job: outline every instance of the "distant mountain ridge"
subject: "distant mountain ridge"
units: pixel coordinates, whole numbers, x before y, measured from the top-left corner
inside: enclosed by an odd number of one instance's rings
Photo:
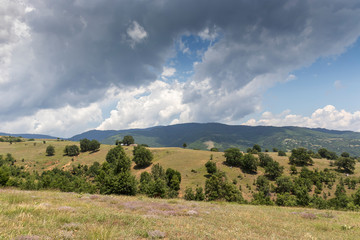
[[[320,148],[324,147],[339,154],[344,151],[356,156],[360,156],[360,133],[349,131],[345,131],[331,130],[319,128],[311,129],[312,128],[294,127],[290,126],[286,127],[260,126],[230,125],[215,123],[187,123],[180,124],[139,129],[115,130],[92,130],[72,137],[69,140],[77,141],[83,138],[94,139],[106,144],[114,144],[116,140],[120,140],[126,135],[132,135],[137,143],[141,143],[146,144],[152,147],[180,147],[186,142],[189,148],[202,149],[207,149],[211,147],[216,147],[222,150],[232,147],[237,147],[243,150],[256,144],[259,144],[264,149],[272,150],[273,147],[284,150],[290,150],[297,147],[304,147],[316,151]]]
[[[31,138],[38,139],[57,139],[57,137],[49,136],[50,135],[38,134],[17,134],[1,133],[0,131],[0,136],[6,136],[21,137],[31,139]]]

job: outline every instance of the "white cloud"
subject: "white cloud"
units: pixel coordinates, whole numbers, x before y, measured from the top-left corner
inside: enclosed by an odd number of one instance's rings
[[[176,74],[176,69],[171,67],[165,67],[164,66],[163,71],[161,75],[162,79],[164,79],[165,81],[166,78],[174,76],[175,72]]]
[[[160,125],[166,125],[174,123],[185,122],[189,121],[188,114],[188,106],[182,103],[183,85],[177,82],[170,84],[159,80],[152,83],[148,86],[129,90],[119,90],[116,97],[118,101],[116,109],[111,111],[110,117],[104,120],[97,129],[103,130],[107,129],[142,128]]]
[[[148,35],[147,33],[141,25],[139,25],[139,23],[135,21],[133,21],[131,25],[128,27],[127,32],[128,35],[132,40],[131,46],[134,47],[136,43],[139,43],[145,39]]]
[[[70,137],[76,133],[80,133],[89,129],[89,125],[98,124],[102,119],[102,112],[98,104],[91,104],[90,106],[81,108],[75,108],[70,106],[66,106],[59,109],[44,109],[37,111],[34,115],[22,117],[9,121],[1,123],[0,131],[8,133],[26,133],[47,134],[60,137]]]
[[[323,108],[318,109],[312,113],[309,117],[304,116],[300,115],[290,114],[288,110],[279,115],[275,115],[269,112],[264,112],[260,120],[251,119],[244,123],[244,125],[249,125],[254,126],[258,125],[271,126],[295,126],[315,128],[322,128],[338,130],[350,130],[360,132],[360,111],[356,111],[352,113],[345,110],[337,110],[333,105],[328,105]]]
[[[218,28],[214,27],[211,29],[210,30],[207,26],[206,28],[199,32],[198,34],[202,39],[212,41],[216,40],[216,38],[220,35],[217,33],[217,29]]]

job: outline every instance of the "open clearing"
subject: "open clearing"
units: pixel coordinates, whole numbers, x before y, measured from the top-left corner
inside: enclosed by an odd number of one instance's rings
[[[175,199],[168,200],[152,199],[140,196],[135,197],[95,195],[56,192],[48,191],[24,191],[9,189],[0,189],[0,239],[135,239],[154,238],[163,236],[167,239],[328,239],[359,239],[360,231],[360,214],[353,212],[331,211],[324,211],[312,209],[257,206],[233,204],[218,202],[191,202]]]

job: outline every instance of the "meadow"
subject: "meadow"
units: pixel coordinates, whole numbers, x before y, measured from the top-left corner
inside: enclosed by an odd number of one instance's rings
[[[259,206],[234,204],[221,202],[195,202],[178,199],[153,199],[142,196],[132,197],[125,196],[78,194],[53,191],[23,191],[11,189],[0,189],[0,239],[25,239],[29,240],[44,239],[155,239],[163,238],[168,239],[325,239],[359,239],[360,229],[360,214],[356,212],[349,212],[295,208]]]

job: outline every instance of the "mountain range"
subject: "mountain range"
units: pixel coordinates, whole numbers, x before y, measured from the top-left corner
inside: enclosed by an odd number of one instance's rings
[[[316,151],[320,148],[324,147],[339,154],[345,151],[350,153],[351,155],[360,156],[360,132],[329,130],[320,128],[288,127],[257,126],[229,125],[217,123],[186,123],[167,126],[160,126],[142,129],[114,130],[92,130],[72,137],[69,140],[77,141],[83,138],[96,139],[105,144],[114,144],[116,140],[120,140],[127,135],[132,135],[137,143],[142,144],[146,144],[152,147],[182,147],[185,142],[188,148],[201,149],[208,149],[215,147],[220,150],[224,150],[231,147],[237,147],[243,150],[258,143],[262,148],[271,150],[275,147],[281,150],[289,150],[299,147],[304,147]]]

